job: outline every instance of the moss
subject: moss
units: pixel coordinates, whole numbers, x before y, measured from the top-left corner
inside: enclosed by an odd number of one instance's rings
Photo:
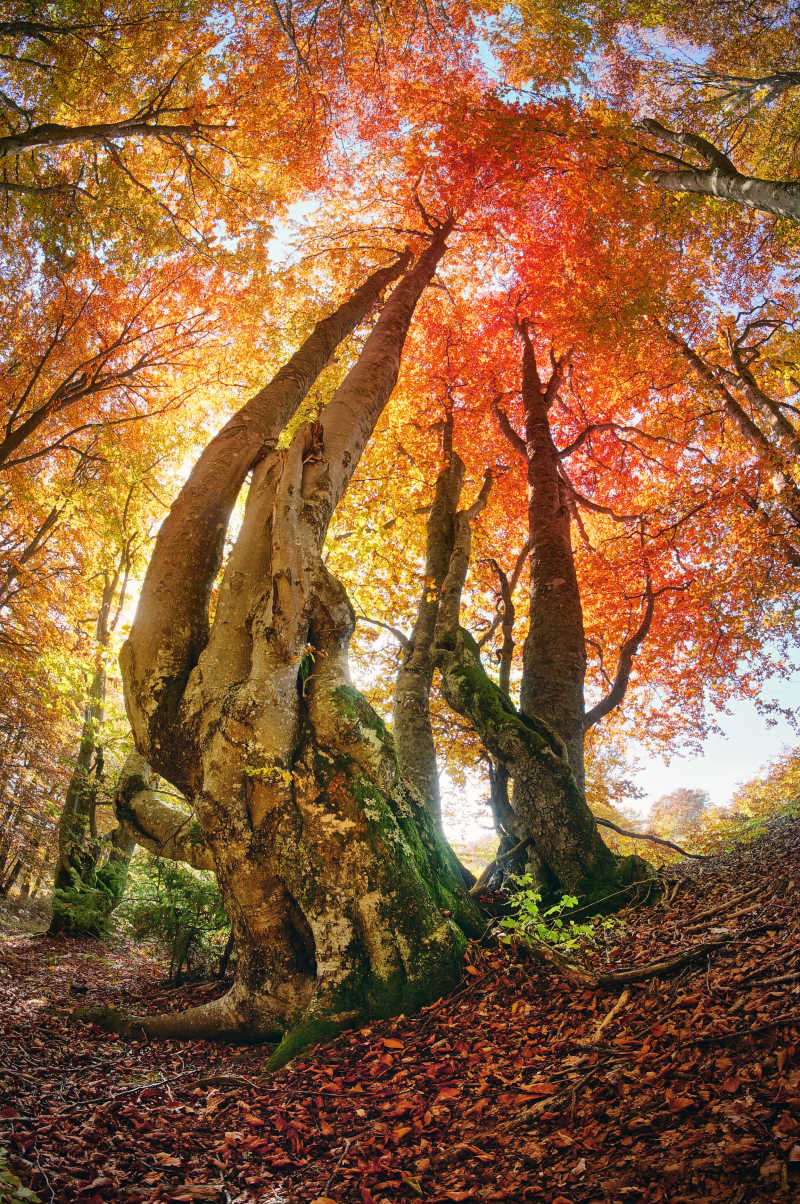
[[[343,715],[350,720],[369,730],[374,731],[382,741],[387,737],[386,725],[360,692],[351,686],[341,685],[334,690],[333,694]]]
[[[353,1018],[319,1017],[311,1016],[303,1019],[287,1031],[267,1061],[265,1069],[269,1071],[275,1071],[284,1067],[304,1049],[330,1040],[346,1028],[353,1026]]]
[[[480,718],[488,736],[495,730],[511,727],[517,729],[519,739],[536,754],[542,755],[547,753],[563,758],[564,745],[555,733],[544,721],[524,716],[516,710],[508,696],[488,677],[481,663],[478,645],[466,631],[458,629],[454,652],[449,656],[445,655],[443,670],[449,676],[464,700],[466,710]]]
[[[466,932],[477,933],[483,927],[479,911],[465,891],[455,859],[420,800],[399,781],[387,792],[381,789],[352,757],[310,744],[307,762],[316,808],[354,822],[363,845],[372,902],[363,912],[357,899],[344,902],[344,913],[351,932],[336,987],[311,1005],[308,1013],[295,1021],[269,1060],[271,1070],[286,1064],[306,1046],[329,1039],[344,1027],[379,1018],[415,1011],[450,991],[461,981]],[[358,692],[345,686],[337,691],[342,714],[385,739],[385,729]],[[319,881],[310,874],[294,888],[302,910],[306,882],[311,906],[317,905]]]
[[[135,1018],[125,1011],[109,1006],[98,1005],[79,1007],[72,1012],[72,1017],[81,1022],[94,1024],[106,1031],[113,1032],[122,1036],[129,1036],[133,1033],[141,1033]]]
[[[188,832],[188,838],[191,845],[194,846],[205,844],[205,839],[200,825],[196,820],[192,820]]]

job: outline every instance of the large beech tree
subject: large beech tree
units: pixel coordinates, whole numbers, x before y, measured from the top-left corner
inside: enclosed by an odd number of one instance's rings
[[[527,560],[529,568],[529,627],[523,650],[520,707],[511,702],[509,675],[513,644],[512,583],[500,571],[504,616],[499,682],[495,684],[483,667],[479,645],[460,622],[461,599],[470,562],[471,524],[484,509],[491,484],[490,472],[472,506],[458,510],[465,472],[464,462],[452,449],[452,411],[445,424],[444,457],[428,519],[425,582],[415,625],[406,647],[395,691],[395,730],[401,763],[424,796],[436,802],[436,765],[428,703],[434,665],[441,671],[442,694],[451,708],[470,722],[495,764],[496,809],[510,838],[509,847],[523,843],[544,886],[598,895],[628,881],[642,870],[636,859],[618,863],[601,838],[584,796],[584,739],[587,729],[611,711],[624,697],[632,662],[652,620],[653,592],[649,587],[643,620],[622,651],[614,685],[605,698],[587,711],[585,704],[586,649],[582,606],[572,546],[572,520],[576,500],[550,426],[550,413],[563,387],[567,356],[550,355],[550,373],[545,377],[538,362],[530,324],[522,319],[516,326],[522,349],[522,396],[524,435],[519,434],[497,402],[494,409],[503,434],[524,464],[528,491],[527,539],[512,576],[518,576]],[[509,776],[514,781],[511,807],[504,796]]]
[[[355,619],[343,586],[323,565],[322,548],[329,522],[396,380],[405,336],[418,300],[442,256],[453,219],[431,223],[430,239],[413,265],[409,253],[379,271],[316,328],[277,375],[231,419],[204,451],[160,531],[122,661],[126,698],[138,751],[189,798],[198,817],[193,841],[209,849],[232,925],[238,957],[234,986],[223,998],[183,1014],[135,1021],[146,1033],[274,1039],[286,1033],[280,1057],[289,1056],[298,1043],[362,1016],[412,1009],[452,986],[458,979],[466,934],[477,929],[478,917],[464,892],[457,863],[435,830],[423,802],[400,778],[392,743],[381,721],[350,683],[346,654]],[[282,451],[275,443],[340,341],[360,323],[392,280],[397,280],[360,355],[316,422],[302,424]],[[212,623],[209,602],[231,509],[248,473],[252,473],[242,525],[223,573]],[[151,812],[142,823],[157,840],[157,817]]]

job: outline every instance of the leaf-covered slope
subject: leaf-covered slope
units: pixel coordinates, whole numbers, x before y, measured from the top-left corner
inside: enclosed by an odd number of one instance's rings
[[[800,1072],[796,1055],[800,1038],[800,823],[782,819],[762,840],[706,863],[672,871],[662,902],[629,910],[592,961],[597,971],[649,961],[725,930],[736,939],[676,975],[615,990],[582,990],[528,959],[476,948],[459,992],[414,1017],[394,1019],[342,1037],[276,1075],[262,1079],[263,1047],[240,1053],[204,1043],[154,1045],[124,1041],[67,1023],[66,1012],[77,1000],[136,1001],[146,1007],[184,1006],[187,1000],[158,986],[159,968],[125,945],[4,938],[1,983],[1,1143],[11,1150],[11,1165],[46,1201],[119,1201],[338,1202],[515,1200],[559,1204],[743,1201],[765,1204],[796,1199],[800,1180]]]

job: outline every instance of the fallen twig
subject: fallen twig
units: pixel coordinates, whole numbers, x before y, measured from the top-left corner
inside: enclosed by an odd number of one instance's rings
[[[535,959],[549,966],[568,978],[590,988],[599,988],[625,985],[659,977],[681,968],[710,953],[733,942],[754,934],[765,927],[772,927],[776,925],[760,925],[753,929],[738,933],[722,932],[688,948],[641,965],[603,973],[595,974],[584,967],[570,961],[544,942],[528,939],[526,946]]]
[[[191,1087],[214,1086],[227,1086],[236,1087],[255,1088],[260,1085],[255,1081],[243,1076],[227,1074],[213,1074],[209,1075],[205,1075],[193,1081]]]
[[[592,1041],[596,1040],[604,1030],[626,1005],[630,999],[630,990],[626,987],[622,992],[614,1005],[596,1027],[592,1035]]]
[[[800,971],[797,971],[765,979],[751,979],[746,982],[735,984],[725,989],[733,990],[744,987],[748,989],[758,987],[765,987],[789,983],[800,980]]]
[[[699,913],[692,918],[691,929],[696,928],[701,922],[716,916],[732,907],[753,897],[764,889],[764,886],[761,884],[722,903],[715,904],[715,905],[703,912]]]
[[[596,913],[606,903],[620,896],[652,883],[659,883],[663,887],[665,879],[659,875],[654,875],[629,884],[610,894],[582,905],[570,913],[570,918],[575,920],[578,916],[588,913]]]
[[[342,1152],[328,1179],[323,1192],[323,1196],[327,1196],[344,1159],[349,1151],[352,1141],[352,1137],[344,1139]]]
[[[704,1045],[722,1043],[731,1040],[753,1037],[769,1031],[774,1028],[792,1024],[800,1028],[800,1013],[795,1012],[780,1016],[768,1023],[755,1028],[742,1028],[706,1037],[689,1038],[685,1044],[698,1045]]]

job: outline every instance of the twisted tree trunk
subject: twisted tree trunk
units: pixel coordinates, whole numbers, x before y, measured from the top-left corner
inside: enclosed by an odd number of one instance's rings
[[[421,799],[402,782],[391,740],[379,719],[350,683],[346,658],[354,620],[344,589],[326,570],[320,556],[329,522],[396,380],[404,340],[416,304],[443,253],[450,221],[436,228],[425,251],[394,287],[358,359],[316,422],[299,428],[286,451],[275,451],[274,441],[340,340],[363,318],[386,284],[408,263],[382,270],[315,331],[273,382],[244,407],[207,448],[161,529],[122,663],[127,703],[139,752],[190,798],[231,920],[238,960],[233,986],[224,998],[181,1015],[128,1021],[152,1035],[230,1036],[245,1040],[284,1038],[275,1058],[285,1061],[300,1045],[367,1016],[411,1010],[457,983],[466,933],[480,923],[460,882],[457,863],[437,832]],[[208,628],[208,600],[231,507],[249,469],[253,469],[242,527],[225,568],[212,627]]]

